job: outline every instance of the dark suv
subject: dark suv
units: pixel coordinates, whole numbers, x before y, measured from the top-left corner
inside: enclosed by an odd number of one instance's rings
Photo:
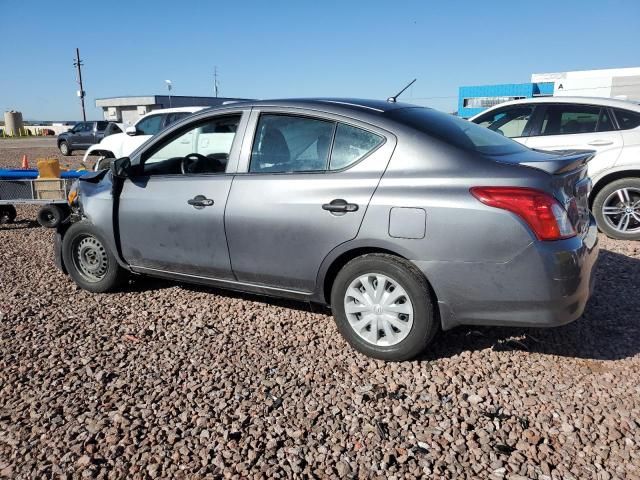
[[[79,149],[83,150],[94,144],[99,143],[105,134],[105,131],[109,122],[105,121],[89,121],[78,123],[70,130],[59,135],[57,140],[58,148],[63,155],[71,155],[73,151]]]

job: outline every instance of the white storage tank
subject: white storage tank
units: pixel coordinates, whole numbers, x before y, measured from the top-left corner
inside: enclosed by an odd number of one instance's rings
[[[23,113],[11,110],[13,111],[6,111],[4,114],[4,120],[5,124],[4,129],[6,134],[14,136],[20,135],[24,133],[24,127],[22,114]]]

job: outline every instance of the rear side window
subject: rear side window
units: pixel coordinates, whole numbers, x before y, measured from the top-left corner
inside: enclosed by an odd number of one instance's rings
[[[330,163],[330,170],[337,170],[345,168],[355,163],[371,152],[384,142],[383,137],[368,131],[348,125],[340,123],[337,127]]]
[[[519,106],[501,110],[483,115],[473,122],[501,134],[509,138],[522,137],[526,126],[533,112],[533,107],[529,106]]]
[[[154,135],[159,132],[162,126],[162,121],[163,115],[154,115],[146,117],[136,124],[136,128],[139,134],[146,135]]]
[[[97,124],[97,129],[98,131],[102,131],[105,130],[109,122],[103,121],[98,121]]]
[[[597,131],[598,123],[602,109],[599,107],[584,105],[569,105],[549,105],[546,110],[543,120],[541,130],[541,135],[562,135],[584,133],[592,133]]]
[[[252,150],[249,171],[253,173],[317,172],[327,170],[330,146],[335,127],[335,122],[303,117],[273,114],[265,114],[260,116]]]
[[[387,113],[389,117],[413,128],[430,136],[455,147],[487,155],[504,155],[527,151],[528,149],[519,143],[491,130],[454,116],[428,108],[412,107],[393,110]]]
[[[166,126],[170,125],[187,116],[191,114],[188,112],[173,112],[175,113],[171,113],[167,114],[165,122],[165,126]]]
[[[626,130],[635,128],[640,126],[640,113],[636,112],[626,111],[628,110],[615,109],[614,112],[619,126],[621,130]]]

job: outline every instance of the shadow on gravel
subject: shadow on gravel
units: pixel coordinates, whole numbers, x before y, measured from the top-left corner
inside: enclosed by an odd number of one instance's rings
[[[606,250],[601,250],[596,273],[596,284],[595,289],[583,316],[575,322],[561,327],[544,329],[525,328],[479,327],[460,327],[447,332],[441,332],[436,339],[433,346],[421,360],[432,360],[452,356],[468,350],[479,350],[489,348],[499,351],[524,351],[595,360],[616,360],[634,356],[640,352],[640,296],[638,292],[640,285],[640,259],[631,257]]]
[[[17,230],[35,228],[42,228],[37,221],[33,220],[29,220],[23,219],[25,220],[17,220],[10,224],[4,224],[0,225],[0,229],[5,230]]]
[[[596,360],[615,360],[630,357],[640,353],[640,298],[638,291],[640,284],[640,259],[601,249],[596,274],[596,288],[583,316],[573,323],[557,328],[538,329],[530,328],[476,327],[460,327],[450,331],[439,333],[430,349],[420,360],[428,361],[453,356],[465,351],[491,348],[498,351],[523,351]],[[186,290],[257,302],[302,311],[331,315],[330,309],[307,303],[209,287],[150,278],[138,278],[128,286],[127,291],[138,292],[168,288],[178,285]]]
[[[177,286],[185,290],[194,292],[198,292],[230,298],[235,298],[248,301],[260,302],[265,304],[307,312],[319,313],[331,315],[330,309],[319,305],[315,305],[311,306],[306,302],[299,301],[249,293],[223,289],[201,285],[184,283],[165,279],[158,279],[150,277],[137,277],[123,290],[126,292],[142,292],[170,288]]]

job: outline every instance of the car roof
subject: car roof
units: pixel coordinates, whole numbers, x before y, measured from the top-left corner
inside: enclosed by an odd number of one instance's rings
[[[640,104],[632,101],[612,98],[596,97],[562,96],[547,96],[543,97],[535,97],[509,101],[499,104],[471,117],[473,119],[489,111],[506,106],[512,105],[533,104],[573,104],[588,105],[605,106],[625,109],[640,112]]]
[[[311,110],[316,110],[320,112],[348,116],[365,120],[368,118],[383,116],[386,112],[403,108],[426,108],[419,105],[397,102],[390,102],[382,100],[343,98],[295,98],[291,99],[257,100],[236,102],[207,110],[208,112],[219,111],[223,111],[238,108],[262,108],[266,107],[283,108],[293,108]]]
[[[197,112],[204,109],[209,108],[205,106],[188,106],[184,107],[178,107],[162,109],[156,109],[151,111],[145,115],[155,114],[162,113],[185,112],[192,113]]]

